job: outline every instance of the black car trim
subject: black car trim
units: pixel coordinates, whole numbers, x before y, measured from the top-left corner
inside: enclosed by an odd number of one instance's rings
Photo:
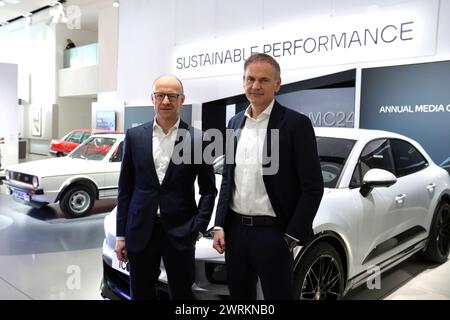
[[[115,190],[119,188],[117,187],[105,187],[103,188],[98,188],[99,191],[111,190]]]
[[[391,238],[384,241],[376,246],[365,258],[362,263],[364,265],[396,247],[400,246],[406,242],[414,238],[422,233],[426,233],[426,229],[421,226],[415,226],[402,232]]]
[[[407,248],[377,264],[380,269],[381,274],[386,271],[397,265],[425,247],[426,242],[427,238],[420,240],[415,243]],[[358,274],[353,277],[348,279],[347,287],[346,291],[353,289],[359,286],[365,282],[370,276],[373,276],[373,274],[370,274],[366,271],[365,271]]]

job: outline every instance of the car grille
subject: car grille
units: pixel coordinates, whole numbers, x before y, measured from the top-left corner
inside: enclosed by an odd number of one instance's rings
[[[123,299],[129,299],[130,297],[129,276],[118,271],[113,268],[104,261],[103,262],[104,279],[111,290],[119,297]],[[163,284],[159,284],[157,288],[158,292],[158,300],[168,300],[169,298],[166,286]]]
[[[11,172],[11,180],[19,181],[25,183],[32,185],[33,177],[33,175],[26,174],[18,172]]]
[[[129,283],[129,277],[121,272],[117,271],[103,261],[103,266],[104,276],[107,282],[115,287],[114,289],[118,289],[122,292],[124,293],[128,296],[130,296]]]

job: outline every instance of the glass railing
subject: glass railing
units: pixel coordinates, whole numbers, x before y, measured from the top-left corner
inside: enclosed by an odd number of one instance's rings
[[[98,44],[96,43],[87,45],[68,49],[64,51],[64,68],[78,67],[85,66],[98,65],[98,52],[97,54]]]

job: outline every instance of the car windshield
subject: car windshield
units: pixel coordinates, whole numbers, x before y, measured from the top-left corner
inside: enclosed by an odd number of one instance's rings
[[[321,168],[325,187],[330,188],[334,188],[336,187],[346,161],[355,143],[355,140],[337,138],[321,137],[317,137],[317,147],[320,160]]]
[[[78,159],[95,160],[99,161],[104,159],[106,155],[117,140],[113,138],[101,137],[92,136],[77,148],[69,155],[71,158]]]

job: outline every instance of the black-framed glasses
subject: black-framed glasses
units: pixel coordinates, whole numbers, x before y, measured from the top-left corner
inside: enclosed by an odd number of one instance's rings
[[[153,94],[156,100],[156,101],[161,102],[165,99],[166,95],[170,102],[176,102],[180,96],[183,96],[183,94],[170,93],[154,92]]]

